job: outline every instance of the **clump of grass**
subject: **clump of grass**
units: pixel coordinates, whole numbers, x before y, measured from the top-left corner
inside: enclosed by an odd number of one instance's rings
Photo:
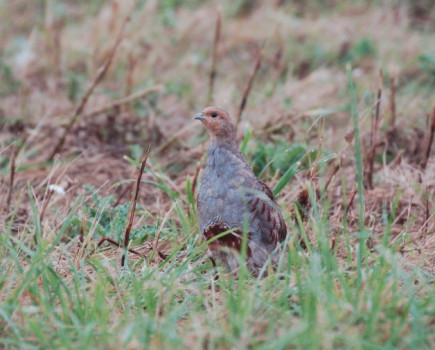
[[[360,61],[365,58],[369,57],[375,54],[376,50],[372,40],[367,37],[363,37],[355,42],[343,55],[341,59],[345,62],[352,62],[353,65],[355,65]]]
[[[187,211],[174,197],[173,202],[180,219],[170,223],[183,234],[170,242],[169,256],[159,263],[132,258],[124,270],[120,270],[111,253],[97,253],[78,260],[74,258],[77,248],[75,239],[59,247],[59,240],[71,224],[75,213],[73,208],[56,235],[39,237],[37,246],[30,247],[26,239],[0,234],[3,272],[0,279],[2,331],[0,331],[0,341],[6,347],[40,346],[47,347],[180,347],[272,347],[276,348],[299,347],[368,347],[380,345],[387,347],[429,347],[433,342],[434,295],[431,291],[431,280],[421,270],[402,266],[400,255],[389,246],[388,234],[395,216],[385,216],[385,235],[382,243],[375,247],[376,254],[364,251],[362,257],[366,263],[361,268],[361,284],[357,283],[357,269],[355,265],[346,266],[339,262],[335,251],[329,249],[330,230],[328,218],[316,209],[310,219],[310,225],[315,234],[316,242],[309,242],[310,254],[306,254],[294,235],[288,239],[277,270],[264,279],[255,279],[246,275],[243,279],[222,272],[220,280],[214,280],[209,264],[204,261],[205,243],[199,244],[198,237],[190,232],[188,220],[185,227],[181,218],[189,218]],[[311,195],[314,209],[325,207],[325,203],[320,203]]]
[[[1,57],[0,58],[0,79],[1,79],[3,83],[0,88],[0,96],[8,96],[15,93],[19,90],[20,84],[20,83],[15,77],[10,66],[5,62],[3,61]]]
[[[115,195],[102,196],[97,193],[93,186],[87,185],[85,187],[91,196],[90,200],[84,203],[80,216],[75,217],[68,231],[68,235],[72,238],[78,235],[80,228],[84,226],[81,218],[85,219],[84,229],[88,232],[93,229],[95,237],[102,237],[107,236],[116,241],[121,242],[127,221],[127,216],[129,209],[129,203],[114,205],[116,201]],[[131,237],[137,243],[143,242],[147,235],[154,236],[156,228],[152,226],[144,226],[133,230]]]
[[[277,171],[281,176],[291,167],[298,162],[301,162],[301,169],[307,168],[309,164],[315,160],[316,156],[316,150],[308,146],[299,143],[289,144],[284,139],[276,137],[273,142],[263,142],[257,141],[252,156],[252,161],[254,173],[260,176],[267,172],[273,176]]]

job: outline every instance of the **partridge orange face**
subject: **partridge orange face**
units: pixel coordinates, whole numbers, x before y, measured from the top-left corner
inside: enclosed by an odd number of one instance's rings
[[[233,125],[230,117],[228,113],[222,109],[218,107],[207,107],[200,113],[196,115],[194,119],[200,120],[204,125],[206,129],[210,135],[212,139],[220,140],[224,140],[235,137],[235,129]]]

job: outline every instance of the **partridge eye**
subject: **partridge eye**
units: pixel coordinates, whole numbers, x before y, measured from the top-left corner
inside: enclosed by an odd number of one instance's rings
[[[212,118],[216,118],[217,117],[217,113],[212,113],[211,116]]]

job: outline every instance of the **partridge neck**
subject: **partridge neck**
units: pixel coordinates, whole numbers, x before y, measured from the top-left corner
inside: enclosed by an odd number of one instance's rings
[[[209,150],[215,149],[218,148],[224,148],[234,152],[238,151],[238,145],[237,141],[233,138],[212,138],[212,141],[210,145]]]

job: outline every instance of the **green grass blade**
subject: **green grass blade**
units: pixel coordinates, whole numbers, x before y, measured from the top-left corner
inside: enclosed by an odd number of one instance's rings
[[[245,154],[245,151],[248,143],[252,136],[252,128],[249,127],[245,134],[245,135],[240,148],[240,152],[243,154]]]
[[[293,177],[297,172],[298,169],[300,165],[300,162],[296,162],[296,163],[286,171],[277,184],[273,189],[272,193],[273,191],[274,196],[277,196],[282,190],[286,185]]]

